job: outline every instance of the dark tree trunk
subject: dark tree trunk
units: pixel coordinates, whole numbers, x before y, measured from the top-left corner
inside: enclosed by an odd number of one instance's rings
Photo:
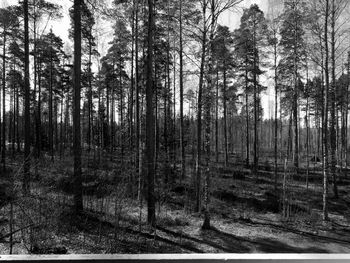
[[[275,116],[274,135],[274,183],[274,187],[275,191],[277,191],[278,175],[278,165],[277,161],[278,147],[278,101],[278,80],[277,55],[278,57],[277,48],[277,43],[275,43],[274,46],[274,75],[275,95]],[[276,32],[274,38],[276,38],[277,40]],[[282,118],[282,116],[279,117]]]
[[[24,129],[26,131],[30,131],[30,90],[29,67],[29,19],[28,4],[28,0],[23,0],[24,16],[24,28],[25,62],[25,77],[24,108],[24,116],[25,120]],[[30,132],[25,132],[24,145],[24,166],[23,170],[24,174],[23,181],[23,192],[25,195],[29,194],[30,188],[29,189],[30,177]]]
[[[248,85],[248,72],[246,68],[245,73],[245,98],[246,122],[246,167],[249,168],[250,164],[249,157],[250,159],[250,143],[249,124],[249,104]]]
[[[324,174],[323,181],[323,220],[328,222],[328,177],[328,137],[328,103],[329,81],[329,71],[328,67],[329,63],[329,58],[328,35],[328,27],[329,5],[329,0],[326,0],[325,17],[324,39],[325,47],[325,64],[324,68],[325,72],[325,82],[324,103],[323,108],[324,106],[324,112],[323,135],[323,142],[324,146],[323,155],[323,176]]]
[[[81,128],[80,119],[81,79],[81,6],[82,0],[74,0],[74,62],[73,74],[74,92],[73,125],[74,139],[73,141],[74,157],[74,204],[76,213],[80,213],[83,209],[82,182],[81,152]]]
[[[183,91],[184,87],[183,74],[183,32],[182,11],[182,1],[184,0],[179,0],[180,2],[180,15],[179,19],[180,23],[179,42],[179,54],[180,70],[179,74],[180,86],[180,139],[181,159],[181,178],[184,179],[185,177],[185,155],[184,134],[184,125],[183,120],[184,122],[183,101]]]
[[[138,176],[138,198],[141,202],[141,191],[142,183],[141,185],[142,175],[142,163],[141,140],[140,129],[141,125],[140,114],[140,96],[139,73],[139,62],[138,58],[139,56],[138,33],[139,23],[138,19],[139,9],[138,0],[136,0],[134,3],[136,9],[135,20],[135,78],[136,90],[135,94],[136,112],[135,111],[136,119],[136,169]]]
[[[53,136],[53,86],[52,88],[53,82],[53,70],[52,51],[52,47],[53,49],[52,42],[52,29],[50,32],[50,70],[49,89],[49,145],[50,149],[51,161],[54,161],[54,157]]]
[[[5,107],[6,95],[5,91],[6,87],[6,28],[4,24],[3,37],[3,57],[2,74],[3,72],[2,81],[2,111],[3,115],[2,124],[2,139],[1,156],[2,168],[5,173],[5,164],[6,146],[6,142],[5,144],[6,138],[6,116]]]
[[[227,98],[226,91],[227,85],[226,80],[227,82],[226,76],[227,72],[226,71],[226,61],[224,61],[223,78],[223,109],[224,127],[224,138],[225,156],[225,166],[229,165],[228,164],[228,145],[227,128]]]
[[[88,149],[89,153],[91,149],[92,135],[92,106],[93,108],[92,101],[92,73],[91,69],[92,61],[91,63],[92,57],[92,41],[93,40],[89,39],[89,53],[88,72],[88,86],[89,84],[88,91],[88,126],[87,139]],[[90,33],[92,33],[92,29],[90,26]]]
[[[204,72],[205,60],[206,50],[206,46],[207,30],[204,24],[202,39],[202,48],[200,72],[199,81],[198,95],[197,116],[197,137],[196,172],[196,198],[195,211],[200,213],[201,205],[201,158],[202,136],[202,102],[203,92]],[[205,14],[206,6],[203,9]]]
[[[215,104],[215,158],[217,164],[219,161],[219,72],[217,68],[216,73],[216,85]]]
[[[149,13],[148,22],[148,33],[147,38],[148,42],[147,59],[147,67],[146,92],[146,148],[147,170],[147,197],[148,205],[147,216],[147,220],[150,225],[155,226],[156,221],[155,214],[155,207],[154,184],[155,175],[154,172],[154,155],[155,151],[154,146],[154,138],[155,134],[154,125],[154,114],[153,95],[154,91],[153,68],[153,46],[154,24],[154,4],[153,0],[148,0],[148,9]]]

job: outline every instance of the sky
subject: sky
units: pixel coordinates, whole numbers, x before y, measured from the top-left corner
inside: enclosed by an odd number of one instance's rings
[[[45,30],[49,30],[52,26],[54,33],[60,36],[64,41],[68,41],[68,30],[70,26],[70,21],[68,11],[72,6],[72,0],[48,0],[46,1],[58,4],[62,6],[63,18],[56,21],[51,21],[53,20],[47,21],[43,21],[43,24],[46,24],[48,21],[48,25]],[[255,3],[258,4],[261,9],[265,12],[267,11],[267,4],[268,0],[243,0],[238,9],[234,11],[229,11],[223,14],[219,19],[219,23],[228,26],[232,30],[236,29],[239,25],[240,19],[243,12],[243,8],[249,7],[250,5]],[[18,4],[18,0],[0,0],[0,8],[5,6],[14,4]],[[111,28],[103,28],[102,34],[111,30],[107,30]]]
[[[58,20],[44,19],[41,24],[39,32],[47,32],[52,28],[53,32],[61,37],[65,43],[67,49],[72,49],[72,43],[68,37],[68,30],[70,27],[69,10],[73,4],[73,0],[48,0],[47,1],[61,5],[63,17]],[[247,8],[252,4],[258,4],[262,11],[267,12],[268,6],[268,0],[243,0],[243,1],[236,10],[223,13],[219,19],[219,23],[228,26],[232,31],[239,27],[241,17],[243,12],[243,8]],[[108,49],[108,43],[111,39],[112,35],[111,24],[105,21],[97,21],[99,29],[98,32],[98,49],[102,57]],[[272,113],[270,111],[274,96],[271,87],[262,96],[262,102],[264,110],[264,118],[268,118]],[[0,0],[0,7],[4,7],[8,5],[18,4],[18,0]],[[260,80],[265,83],[265,85],[269,84],[269,80],[265,79]],[[109,2],[112,0],[107,0],[105,1]],[[95,64],[95,71],[97,67]]]

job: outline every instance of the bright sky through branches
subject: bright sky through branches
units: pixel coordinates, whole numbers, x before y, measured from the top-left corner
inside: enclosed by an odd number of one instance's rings
[[[68,31],[70,27],[69,9],[71,8],[73,4],[71,0],[46,0],[48,1],[62,6],[62,10],[63,18],[58,20],[41,21],[40,29],[49,32],[50,28],[52,27],[53,32],[62,38],[66,46],[70,46],[72,50],[72,43],[68,37]],[[256,2],[265,14],[268,10],[268,0],[244,0],[237,9],[223,13],[219,20],[219,23],[228,26],[231,31],[239,27],[240,20],[243,13],[243,8],[247,8]],[[98,45],[98,49],[102,57],[108,49],[108,44],[112,39],[112,34],[111,23],[106,23],[106,21],[97,21],[99,29],[97,31],[99,35]],[[262,96],[262,105],[264,109],[264,118],[268,118],[273,113],[269,111],[273,105],[273,88],[266,79],[262,79],[261,81],[268,86],[268,90]],[[18,4],[19,0],[0,0],[0,7],[4,7],[10,5]],[[97,71],[96,62],[93,66],[93,71]],[[107,2],[111,2],[111,0],[104,0]]]

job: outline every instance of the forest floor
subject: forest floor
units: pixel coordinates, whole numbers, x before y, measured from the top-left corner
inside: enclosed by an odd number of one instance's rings
[[[145,199],[141,205],[137,198],[130,198],[129,191],[125,185],[127,180],[116,179],[116,167],[106,162],[103,169],[84,169],[84,214],[77,217],[71,213],[73,201],[71,190],[69,158],[61,161],[57,160],[54,164],[42,163],[35,168],[35,174],[30,197],[19,197],[13,201],[12,231],[17,231],[13,236],[13,254],[42,253],[74,253],[78,254],[95,253],[350,253],[350,176],[338,178],[339,198],[335,200],[330,184],[329,197],[329,222],[322,223],[322,173],[319,167],[312,166],[309,175],[309,186],[307,190],[305,172],[302,168],[301,174],[286,173],[286,196],[289,201],[289,217],[283,216],[282,192],[283,172],[278,172],[278,191],[274,191],[274,174],[268,166],[260,168],[257,175],[240,165],[231,165],[225,168],[221,163],[212,169],[210,207],[212,230],[201,230],[203,219],[202,214],[193,212],[193,200],[192,170],[188,169],[188,175],[183,181],[166,184],[159,183],[157,210],[157,228],[150,228],[146,223],[147,213]],[[3,202],[0,212],[0,254],[9,254],[10,244],[11,206],[8,200]],[[17,174],[15,169],[19,165],[14,160],[11,174]],[[15,190],[20,191],[20,182],[15,180]],[[0,185],[6,185],[6,176],[0,180]]]

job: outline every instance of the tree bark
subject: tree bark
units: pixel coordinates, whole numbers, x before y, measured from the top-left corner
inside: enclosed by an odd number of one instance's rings
[[[74,134],[73,138],[74,160],[74,200],[75,212],[79,213],[83,211],[82,181],[81,153],[81,133],[80,115],[81,83],[81,8],[82,0],[74,0],[74,63],[73,74],[74,92],[73,125],[73,130]]]
[[[181,178],[184,179],[185,177],[185,155],[184,134],[184,122],[183,101],[183,91],[184,87],[183,74],[183,32],[182,11],[182,1],[184,0],[179,0],[180,7],[180,14],[179,21],[180,25],[179,40],[179,56],[180,70],[179,74],[180,88],[180,137],[181,162]]]
[[[1,155],[1,159],[3,172],[5,172],[5,168],[6,164],[5,165],[6,146],[6,142],[5,144],[6,138],[6,116],[5,105],[6,97],[5,99],[6,93],[5,94],[6,84],[6,27],[4,24],[3,35],[3,57],[2,74],[3,72],[2,81],[2,111],[3,115],[2,122],[2,140]]]
[[[149,14],[148,19],[148,31],[147,40],[148,44],[147,57],[147,65],[146,69],[147,73],[146,86],[146,148],[147,170],[147,199],[148,203],[147,212],[147,221],[151,226],[155,226],[156,221],[155,214],[155,207],[154,184],[154,180],[155,176],[154,171],[154,155],[155,151],[154,146],[154,139],[155,134],[154,125],[154,119],[153,90],[154,86],[153,73],[153,48],[154,26],[154,13],[153,9],[154,1],[152,0],[148,0],[148,10]]]
[[[197,137],[196,172],[196,198],[195,211],[200,213],[201,205],[201,158],[202,136],[202,105],[204,74],[205,59],[207,40],[206,42],[207,34],[207,29],[204,23],[202,34],[201,61],[200,69],[199,84],[198,92],[197,117]],[[206,12],[206,5],[203,9],[204,17]]]
[[[227,97],[226,92],[227,84],[226,73],[227,75],[226,65],[226,61],[224,60],[223,79],[223,109],[224,127],[224,138],[225,156],[225,168],[228,164],[228,145],[227,128]]]
[[[328,181],[327,183],[328,177],[328,166],[328,136],[328,102],[329,80],[329,73],[328,68],[329,58],[328,35],[328,27],[329,5],[329,0],[325,0],[326,5],[325,12],[325,27],[324,31],[325,53],[325,64],[324,68],[325,72],[325,78],[326,82],[324,96],[324,112],[323,135],[323,142],[324,146],[323,157],[323,221],[328,221]]]
[[[50,149],[51,161],[54,161],[53,138],[53,86],[52,88],[53,82],[53,70],[52,51],[53,48],[52,43],[52,29],[50,32],[50,68],[49,87],[49,145]]]
[[[25,120],[24,129],[26,131],[30,131],[30,90],[29,67],[29,19],[28,4],[28,0],[23,0],[24,16],[24,29],[25,63],[25,82],[24,101],[25,99],[24,106],[24,116]],[[23,192],[25,195],[29,194],[30,188],[29,189],[30,177],[30,132],[25,132],[24,145],[24,166],[23,173],[24,171],[23,183],[22,188],[23,186]]]
[[[274,31],[274,39],[275,37],[276,41],[274,44],[274,75],[275,95],[275,115],[274,136],[274,190],[277,191],[278,183],[278,164],[277,160],[278,156],[278,128],[278,78],[277,57],[278,56],[277,49],[277,33],[278,32]],[[282,118],[282,116],[279,117]]]
[[[337,123],[336,114],[336,75],[335,71],[336,69],[335,60],[336,60],[335,53],[336,44],[335,39],[335,25],[336,19],[335,0],[332,0],[331,15],[331,53],[332,73],[331,98],[330,103],[331,101],[331,111],[330,132],[331,154],[331,171],[333,179],[333,187],[334,197],[337,198],[339,197],[338,194],[336,178],[336,148],[337,144],[336,142],[337,138],[336,129],[336,121]]]

